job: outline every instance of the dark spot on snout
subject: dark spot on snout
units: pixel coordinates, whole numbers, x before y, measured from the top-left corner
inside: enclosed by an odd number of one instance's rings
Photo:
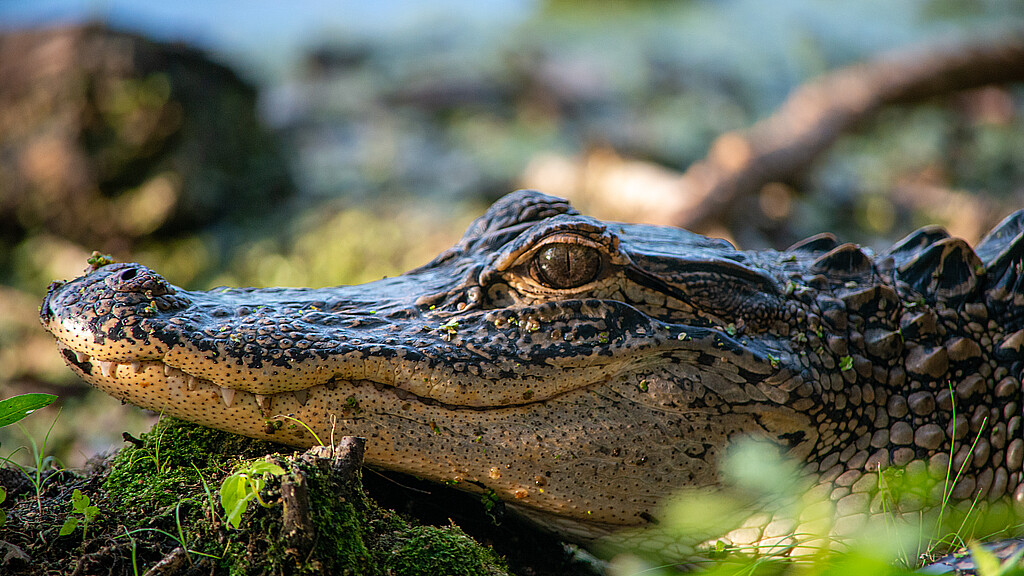
[[[86,374],[91,374],[93,365],[90,361],[80,362],[78,361],[76,353],[73,350],[66,348],[60,351],[68,363],[77,367]]]
[[[66,283],[62,281],[53,281],[49,286],[41,306],[40,307],[40,316],[41,320],[45,326],[53,317],[53,312],[51,306],[51,300],[55,295]]]

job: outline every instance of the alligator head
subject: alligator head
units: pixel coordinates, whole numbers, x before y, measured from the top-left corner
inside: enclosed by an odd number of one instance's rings
[[[565,534],[584,539],[653,521],[659,501],[681,486],[715,486],[717,460],[734,439],[751,435],[764,439],[831,483],[844,473],[932,459],[955,443],[947,382],[953,379],[962,409],[991,411],[1000,431],[977,466],[988,475],[985,491],[1021,497],[1020,380],[1021,316],[1019,213],[979,246],[984,265],[970,248],[935,229],[924,229],[878,259],[824,234],[781,252],[740,252],[728,243],[676,229],[602,222],[579,214],[563,200],[524,190],[501,199],[470,227],[460,242],[423,267],[369,284],[318,289],[222,288],[201,292],[182,290],[139,264],[109,264],[49,289],[40,314],[70,367],[91,384],[124,401],[204,425],[301,447],[341,434],[367,437],[366,463],[494,494]],[[992,399],[998,395],[1015,407],[1006,413]]]

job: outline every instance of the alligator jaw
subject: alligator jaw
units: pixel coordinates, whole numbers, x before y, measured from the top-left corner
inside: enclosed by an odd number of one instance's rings
[[[600,500],[622,498],[603,494],[586,485],[600,480],[590,473],[576,479],[571,450],[561,446],[549,454],[534,454],[536,442],[552,437],[549,414],[567,410],[601,410],[592,403],[608,399],[597,391],[575,390],[542,403],[490,408],[455,407],[415,397],[404,390],[368,381],[333,380],[328,384],[266,396],[216,385],[154,360],[118,362],[103,361],[74,350],[58,340],[59,351],[73,371],[94,386],[123,401],[173,417],[235,433],[299,447],[337,441],[338,435],[354,435],[369,438],[365,461],[368,465],[456,484],[466,490],[490,492],[540,522],[554,526],[574,539],[587,542],[638,522],[632,513],[625,515]],[[595,420],[596,429],[558,430],[573,445],[584,447],[589,442],[607,444],[620,434]],[[600,470],[615,463],[611,460],[597,465]]]
[[[319,441],[301,426],[281,426],[273,423],[284,420],[281,415],[289,415],[304,423],[320,435],[331,430],[329,422],[321,422],[323,410],[314,410],[315,406],[346,391],[350,392],[356,388],[350,381],[334,380],[330,386],[320,385],[300,390],[269,395],[261,395],[216,385],[208,380],[196,377],[156,360],[140,360],[124,362],[105,361],[74,350],[58,340],[58,348],[68,365],[81,377],[95,387],[119,399],[163,414],[206,425],[299,447],[313,446]],[[343,394],[338,405],[345,405]]]
[[[355,390],[372,388],[375,394],[388,394],[393,405],[417,403],[449,410],[472,410],[505,409],[531,405],[533,401],[505,405],[498,407],[451,405],[426,397],[420,397],[402,387],[378,381],[334,377],[324,383],[297,389],[268,394],[255,393],[240,387],[221,385],[197,376],[159,360],[137,360],[119,361],[103,360],[72,348],[59,339],[56,346],[70,368],[90,384],[122,400],[153,411],[204,424],[223,427],[225,412],[230,412],[236,419],[242,411],[251,413],[253,422],[264,422],[266,439],[300,447],[308,447],[323,439],[322,434],[329,431],[337,422],[321,423],[322,417],[315,412],[308,422],[295,415],[305,412],[311,398],[319,399],[321,395],[340,396],[342,401],[327,401],[327,411],[343,417],[347,407],[351,415],[357,412]],[[271,422],[279,420],[284,416],[295,418],[308,426],[319,436],[319,440],[308,433],[282,437]],[[233,431],[252,436],[253,426],[246,424]],[[212,413],[209,418],[196,420],[198,413]]]

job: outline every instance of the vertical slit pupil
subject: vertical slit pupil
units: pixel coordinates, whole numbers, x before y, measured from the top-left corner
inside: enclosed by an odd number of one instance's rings
[[[537,280],[553,288],[561,289],[578,287],[595,279],[599,271],[600,263],[599,253],[594,248],[577,244],[557,243],[545,247],[535,256],[534,265],[536,272]]]

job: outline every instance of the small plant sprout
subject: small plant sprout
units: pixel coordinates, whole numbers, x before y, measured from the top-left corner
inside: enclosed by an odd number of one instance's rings
[[[141,459],[148,459],[152,461],[156,468],[157,474],[164,474],[170,469],[170,464],[165,457],[162,460],[161,445],[166,428],[158,426],[154,426],[154,430],[158,430],[154,447],[151,452],[148,448],[142,448],[133,455],[132,464],[136,455]],[[158,421],[163,418],[163,412],[161,411]]]
[[[262,500],[260,493],[265,485],[264,474],[270,474],[276,476],[284,475],[285,471],[278,465],[262,460],[256,460],[249,464],[240,467],[223,481],[220,492],[221,503],[226,515],[227,523],[235,529],[239,528],[242,514],[244,514],[250,501],[255,500],[262,506],[267,508],[271,506]]]
[[[218,518],[215,506],[213,493],[198,467],[193,463],[191,463],[192,468],[194,469],[202,485],[207,498],[207,500],[209,507],[209,518],[210,522],[216,522]]]
[[[46,479],[43,475],[43,470],[54,463],[55,459],[45,455],[46,448],[50,435],[60,413],[59,411],[46,433],[41,448],[32,436],[19,424],[19,428],[28,439],[31,445],[32,459],[35,465],[32,471],[14,461],[12,457],[25,446],[20,447],[4,457],[0,457],[0,461],[12,465],[20,470],[29,480],[35,491],[38,510],[42,513],[41,497],[43,485]],[[50,394],[33,393],[15,396],[0,400],[0,427],[7,426],[18,422],[39,409],[51,404],[57,397]]]
[[[81,519],[83,526],[83,544],[87,536],[88,525],[96,519],[101,510],[96,506],[91,504],[91,499],[86,495],[82,493],[79,489],[75,489],[72,496],[72,510],[59,532],[59,536],[65,536],[70,534],[76,530]]]
[[[176,542],[191,565],[192,561],[192,554],[220,560],[221,557],[211,554],[206,553],[190,548],[187,542],[185,529],[180,517],[180,509],[182,504],[186,502],[195,502],[194,500],[186,498],[179,501],[175,506],[175,521],[178,534],[174,534],[157,528],[138,528],[130,531],[124,528],[125,535],[129,540],[132,546],[133,556],[133,565],[137,564],[135,558],[136,541],[134,535],[142,533],[152,533],[159,534]],[[134,574],[138,575],[137,567]]]
[[[138,576],[139,572],[138,562],[137,555],[137,545],[136,541],[124,526],[121,526],[122,530],[124,530],[126,536],[129,540],[131,547],[131,555],[133,572],[132,573],[136,576]]]
[[[315,431],[303,421],[296,418],[290,414],[285,415],[279,415],[279,417],[285,419],[290,420],[300,425],[311,435],[319,446],[323,446],[325,445]]]

